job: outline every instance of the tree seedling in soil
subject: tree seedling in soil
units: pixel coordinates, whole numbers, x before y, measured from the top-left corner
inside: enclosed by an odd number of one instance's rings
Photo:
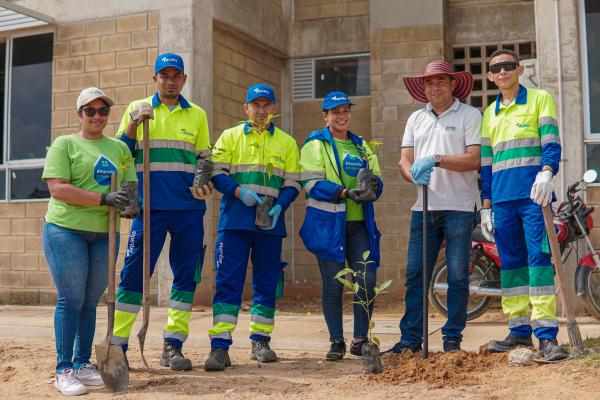
[[[378,149],[384,142],[379,141],[367,141],[366,145],[357,146],[362,160],[366,162],[368,168],[361,168],[359,171],[357,176],[358,188],[361,199],[365,202],[376,201],[376,190],[375,190],[377,179],[369,165],[369,162],[376,153]],[[367,148],[368,148],[372,151],[368,152]]]
[[[387,280],[375,285],[373,297],[370,298],[367,289],[367,268],[375,262],[369,259],[370,251],[368,250],[362,253],[362,260],[356,263],[361,267],[356,270],[347,267],[338,272],[335,277],[339,282],[350,290],[347,294],[353,294],[353,300],[350,304],[354,304],[358,305],[364,310],[368,317],[368,340],[363,346],[362,350],[363,356],[363,371],[366,373],[378,373],[382,371],[382,367],[379,348],[380,344],[380,339],[373,335],[373,330],[375,323],[372,319],[372,313],[368,310],[378,296],[386,292],[386,290],[391,284],[393,280]],[[353,278],[353,283],[344,277],[350,273]]]

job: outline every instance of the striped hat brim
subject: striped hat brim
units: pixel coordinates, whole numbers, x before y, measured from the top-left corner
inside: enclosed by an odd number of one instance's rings
[[[454,73],[450,72],[441,72],[430,73],[414,77],[405,77],[403,78],[405,86],[413,98],[418,101],[427,103],[428,101],[424,92],[424,78],[439,75],[449,75],[456,81],[456,85],[452,93],[453,97],[457,98],[461,101],[463,101],[468,97],[472,90],[474,81],[470,72],[463,71]]]

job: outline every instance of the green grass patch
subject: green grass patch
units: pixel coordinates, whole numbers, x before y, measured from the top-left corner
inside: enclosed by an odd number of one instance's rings
[[[588,367],[594,368],[596,369],[600,368],[600,353],[594,353],[585,357],[584,362],[584,364]]]
[[[588,348],[600,347],[600,337],[589,338],[589,337],[583,340],[583,342],[585,347]]]

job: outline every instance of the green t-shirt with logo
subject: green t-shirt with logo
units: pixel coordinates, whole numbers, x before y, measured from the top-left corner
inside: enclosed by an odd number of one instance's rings
[[[340,140],[334,138],[335,143],[339,157],[341,169],[341,178],[342,182],[347,189],[352,189],[357,187],[357,175],[363,164],[360,154],[356,145],[350,140]],[[357,203],[346,197],[346,221],[364,221],[364,214],[363,205]]]
[[[44,179],[58,178],[65,179],[72,185],[85,190],[101,193],[108,193],[110,189],[110,178],[111,174],[117,173],[117,190],[123,180],[130,181],[137,181],[133,160],[129,148],[122,141],[105,136],[98,140],[89,140],[82,137],[78,134],[73,134],[58,137],[49,148],[45,161],[45,165],[42,177]],[[46,222],[66,228],[94,232],[108,232],[108,206],[92,205],[74,205],[51,197],[45,218]],[[117,230],[119,225],[117,217]]]

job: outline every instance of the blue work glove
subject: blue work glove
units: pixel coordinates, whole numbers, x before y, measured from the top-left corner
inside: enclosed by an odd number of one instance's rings
[[[251,207],[256,205],[257,204],[262,204],[263,200],[259,197],[257,193],[251,189],[241,188],[239,198],[246,206]]]
[[[413,181],[416,183],[421,184],[420,181],[424,181],[421,179],[421,175],[427,172],[430,175],[435,165],[433,158],[434,157],[429,156],[418,159],[414,162],[412,167],[411,167],[410,171],[413,177]],[[427,185],[429,182],[429,178],[427,178]]]
[[[269,230],[273,229],[276,225],[279,217],[282,211],[282,207],[278,204],[276,204],[276,205],[272,207],[268,214],[272,219],[272,223],[270,227],[268,228],[260,228],[265,230]]]
[[[422,172],[418,178],[413,178],[413,183],[417,185],[427,185],[430,183],[431,175],[432,170],[427,170],[423,172]]]

